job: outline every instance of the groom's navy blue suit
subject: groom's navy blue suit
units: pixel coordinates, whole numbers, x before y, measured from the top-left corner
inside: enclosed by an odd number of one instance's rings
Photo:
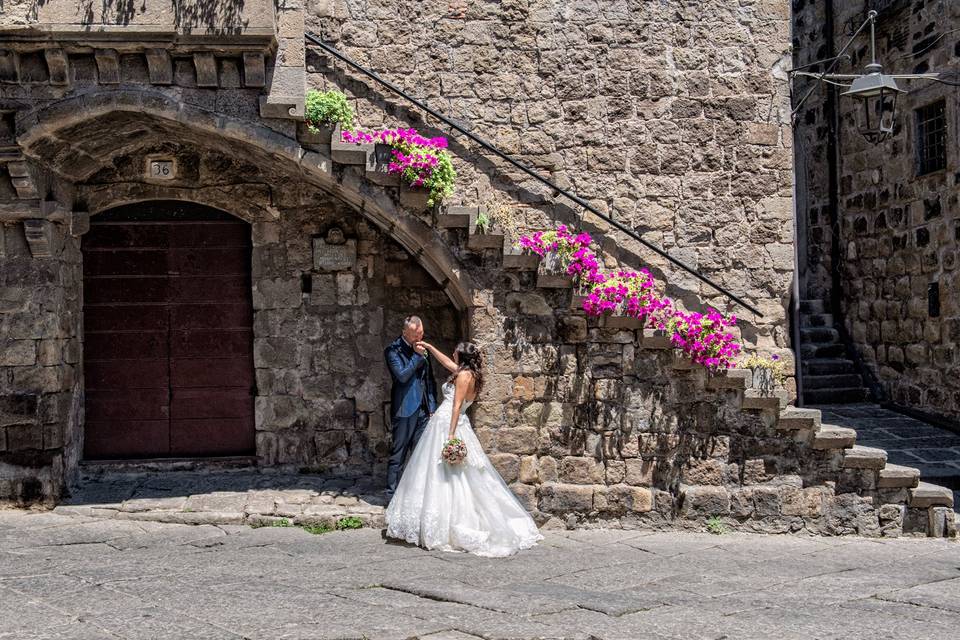
[[[428,356],[419,354],[400,336],[384,350],[385,360],[393,381],[391,393],[391,422],[393,441],[388,465],[387,490],[391,496],[396,489],[407,454],[414,448],[437,405],[435,383]]]

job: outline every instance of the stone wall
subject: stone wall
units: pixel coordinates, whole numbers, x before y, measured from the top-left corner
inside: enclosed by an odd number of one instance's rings
[[[33,257],[41,248],[29,246],[21,225],[0,225],[0,499],[29,503],[52,503],[80,456],[80,427],[82,423],[82,403],[81,348],[78,328],[80,319],[79,242],[64,231],[64,226],[47,223],[43,225],[46,257]]]
[[[796,189],[798,276],[802,299],[830,300],[832,262],[831,243],[832,239],[831,210],[828,192],[829,177],[828,166],[830,123],[826,110],[828,89],[821,87],[810,93],[797,115],[798,125],[794,130]],[[822,72],[823,66],[806,66],[831,55],[826,43],[825,1],[799,0],[793,5],[793,66],[797,69],[804,67],[811,72]],[[816,84],[812,78],[797,76],[793,79],[795,99],[798,103]]]
[[[422,313],[430,335],[447,348],[462,335],[478,342],[486,355],[487,388],[471,412],[478,435],[505,480],[541,524],[702,528],[709,517],[746,530],[895,535],[933,530],[930,504],[910,503],[906,485],[881,483],[882,455],[845,450],[847,434],[818,437],[818,415],[786,408],[787,395],[757,392],[743,375],[709,376],[629,319],[589,319],[576,309],[568,282],[504,264],[500,249],[476,240],[475,229],[454,228],[443,211],[426,211],[408,191],[370,180],[364,166],[339,161],[322,139],[299,144],[294,120],[263,117],[261,87],[249,85],[246,57],[230,51],[215,58],[216,85],[199,83],[210,61],[183,50],[172,54],[170,79],[151,74],[147,51],[117,56],[125,84],[106,87],[98,60],[79,52],[66,59],[71,73],[67,86],[22,82],[3,91],[15,114],[16,141],[45,206],[8,193],[3,215],[56,217],[57,234],[71,228],[78,213],[149,199],[189,200],[220,208],[251,222],[253,244],[254,360],[257,376],[257,451],[265,468],[321,470],[331,475],[382,475],[387,441],[384,416],[387,382],[381,351],[407,312]],[[770,313],[765,319],[746,318],[745,341],[790,356],[783,317],[792,272],[789,131],[784,126],[785,93],[779,69],[786,46],[786,8],[779,2],[717,2],[695,9],[675,3],[490,3],[452,6],[448,13],[412,16],[408,7],[314,2],[310,23],[362,60],[455,114],[469,115],[476,131],[515,151],[725,282]],[[470,149],[452,147],[462,178],[459,203],[513,202],[523,226],[541,227],[570,214],[526,182],[516,181]],[[338,86],[352,93],[363,124],[419,120],[313,53],[308,61],[313,85]],[[672,295],[698,310],[713,298],[688,279],[661,269]],[[142,175],[147,156],[173,156],[182,172],[162,184]],[[55,271],[64,283],[76,276],[81,257],[71,239],[73,261]],[[67,442],[82,439],[82,421],[57,420]],[[630,248],[606,240],[612,258],[638,266]],[[64,335],[75,336],[79,319],[59,308]],[[317,255],[351,254],[355,242],[356,258],[316,260]],[[43,316],[28,314],[30,330]],[[0,368],[9,377],[19,364]],[[69,446],[56,451],[70,461]]]
[[[847,327],[862,357],[879,376],[891,401],[956,419],[960,416],[960,308],[955,292],[960,290],[957,169],[960,158],[957,153],[958,117],[955,87],[924,81],[903,81],[896,132],[890,139],[874,147],[856,132],[854,105],[848,98],[839,101],[839,223],[843,310]],[[947,71],[955,67],[957,38],[951,30],[960,27],[960,8],[955,3],[932,0],[911,3],[893,2],[881,13],[877,26],[878,57],[887,73],[915,73]],[[805,141],[804,162],[809,169],[805,192],[810,267],[804,280],[808,297],[819,297],[829,291],[828,260],[816,267],[814,256],[829,255],[825,144],[827,128],[820,89],[801,115],[797,138]],[[947,168],[918,176],[916,109],[945,99],[947,130]],[[797,26],[802,38],[798,61],[816,57],[824,48],[824,36],[819,32],[818,10],[810,4],[797,13]],[[848,39],[845,24],[861,20],[860,6],[834,2],[835,20],[834,46],[838,51]],[[839,73],[858,72],[868,54],[867,39],[854,46],[853,61],[840,66]],[[939,286],[939,310],[931,311],[930,290]]]
[[[467,124],[471,131],[519,157],[676,256],[758,306],[765,317],[755,317],[620,234],[604,243],[613,256],[634,267],[647,263],[667,284],[668,292],[696,309],[710,303],[741,316],[747,342],[791,360],[785,320],[793,273],[792,168],[786,70],[789,65],[789,3],[784,1],[659,2],[528,0],[428,3],[321,0],[308,3],[306,25],[340,50],[441,111]],[[575,220],[575,213],[530,178],[508,170],[472,145],[455,143],[455,166],[459,174],[456,203],[509,203],[520,226],[540,227],[553,218]],[[351,96],[361,127],[388,124],[426,126],[395,97],[325,56],[311,50],[307,56],[308,86],[343,89]]]
[[[296,470],[305,469],[338,475],[385,476],[389,442],[389,375],[384,363],[383,348],[399,336],[404,316],[417,313],[424,321],[426,338],[449,352],[463,333],[459,314],[441,288],[406,251],[352,211],[328,197],[320,197],[299,209],[283,209],[278,222],[261,222],[254,227],[254,361],[257,377],[257,450],[263,464]],[[312,241],[356,248],[355,260],[319,270],[314,269]],[[445,369],[435,369],[438,385],[446,379]],[[302,292],[306,276],[310,293]]]

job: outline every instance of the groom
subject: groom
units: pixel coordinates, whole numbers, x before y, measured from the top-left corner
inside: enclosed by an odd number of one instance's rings
[[[408,316],[404,321],[402,335],[389,345],[383,353],[392,378],[391,407],[392,449],[388,464],[387,495],[389,499],[396,490],[407,454],[415,447],[430,417],[436,408],[436,395],[434,377],[426,348],[418,344],[424,337],[423,323],[418,316]]]

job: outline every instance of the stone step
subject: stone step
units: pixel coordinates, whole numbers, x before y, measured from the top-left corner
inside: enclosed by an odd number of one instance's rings
[[[824,344],[831,344],[839,342],[839,332],[832,327],[827,327],[822,326],[818,327],[800,328],[801,344],[805,343]]]
[[[671,340],[669,336],[662,332],[654,329],[643,329],[642,345],[644,349],[659,350],[672,349],[673,347]]]
[[[947,488],[925,482],[919,482],[918,485],[910,490],[910,507],[921,508],[936,506],[944,506],[952,508],[954,503],[953,496],[953,492]]]
[[[858,445],[855,445],[851,448],[845,450],[844,454],[843,467],[850,469],[871,469],[880,470],[885,466],[887,458],[886,450]]]
[[[505,249],[502,258],[503,269],[521,271],[536,271],[541,260],[538,255],[518,252],[511,247]]]
[[[845,349],[843,344],[839,343],[802,343],[800,349],[802,358],[840,358],[845,355]]]
[[[633,330],[642,329],[646,326],[647,320],[626,316],[604,316],[600,322],[601,326],[611,329],[628,330]]]
[[[826,313],[825,302],[821,300],[801,300],[799,310],[801,314],[819,314]]]
[[[857,435],[855,430],[833,425],[821,425],[820,429],[815,433],[812,443],[813,449],[841,449],[853,447],[855,443]]]
[[[424,211],[427,207],[427,201],[429,197],[429,193],[427,189],[421,188],[414,188],[409,186],[405,183],[401,181],[399,192],[399,201],[403,206],[416,211]]]
[[[706,382],[707,389],[736,389],[743,390],[749,388],[752,382],[752,371],[749,369],[731,369],[720,372],[708,376]]]
[[[804,388],[803,394],[804,404],[816,405],[821,404],[843,404],[858,403],[866,401],[869,395],[869,391],[861,387],[852,387],[848,388],[818,389],[808,389]]]
[[[915,468],[892,464],[888,463],[884,468],[880,470],[877,484],[878,488],[912,488],[918,486],[920,475],[920,471]]]
[[[805,408],[789,407],[780,413],[776,426],[777,430],[818,430],[821,424],[821,410]]]
[[[809,358],[801,361],[802,370],[805,375],[831,375],[847,373],[855,373],[856,369],[853,361],[843,358]]]
[[[760,410],[769,409],[776,410],[786,408],[789,400],[789,396],[786,390],[780,389],[775,389],[771,394],[765,393],[759,390],[750,388],[745,390],[741,409],[747,409]]]
[[[389,172],[389,166],[391,159],[391,148],[383,144],[376,144],[371,152],[367,154],[366,158],[365,175],[367,179],[376,184],[383,186],[391,186],[396,187],[400,186],[401,180],[400,174]]]
[[[472,250],[495,249],[502,249],[504,244],[505,236],[501,233],[471,233],[468,238],[467,243],[467,247]]]
[[[472,229],[475,223],[476,217],[478,213],[478,207],[456,206],[448,206],[446,210],[437,217],[437,226],[441,228],[457,228]]]
[[[543,288],[569,288],[573,286],[572,278],[570,276],[559,274],[553,274],[539,273],[537,279],[537,286]]]
[[[809,375],[803,376],[803,385],[804,391],[825,389],[848,388],[863,388],[863,383],[862,378],[859,374],[853,373],[847,373],[843,374]]]
[[[362,144],[346,143],[340,140],[336,136],[331,139],[330,147],[331,157],[335,163],[346,165],[358,165],[366,166],[368,163],[368,156],[373,154],[375,145],[371,143],[369,144]]]
[[[800,314],[800,324],[801,328],[826,327],[833,327],[834,323],[832,314],[826,313],[821,314]]]

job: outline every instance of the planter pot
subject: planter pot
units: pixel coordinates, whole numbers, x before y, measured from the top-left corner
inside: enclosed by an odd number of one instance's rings
[[[773,372],[769,369],[763,368],[756,368],[752,370],[752,388],[765,395],[770,396],[774,395],[775,384]]]
[[[411,187],[401,180],[399,192],[400,204],[414,211],[424,211],[428,209],[427,201],[429,197],[429,191],[421,187]]]
[[[315,132],[311,131],[306,122],[297,122],[297,139],[302,145],[321,146],[329,146],[334,132],[334,128],[327,126],[318,127]]]
[[[367,164],[365,174],[368,179],[377,184],[385,186],[399,186],[401,178],[399,173],[389,173],[389,165],[392,158],[392,147],[384,143],[376,143],[373,148],[373,152],[366,156]]]

